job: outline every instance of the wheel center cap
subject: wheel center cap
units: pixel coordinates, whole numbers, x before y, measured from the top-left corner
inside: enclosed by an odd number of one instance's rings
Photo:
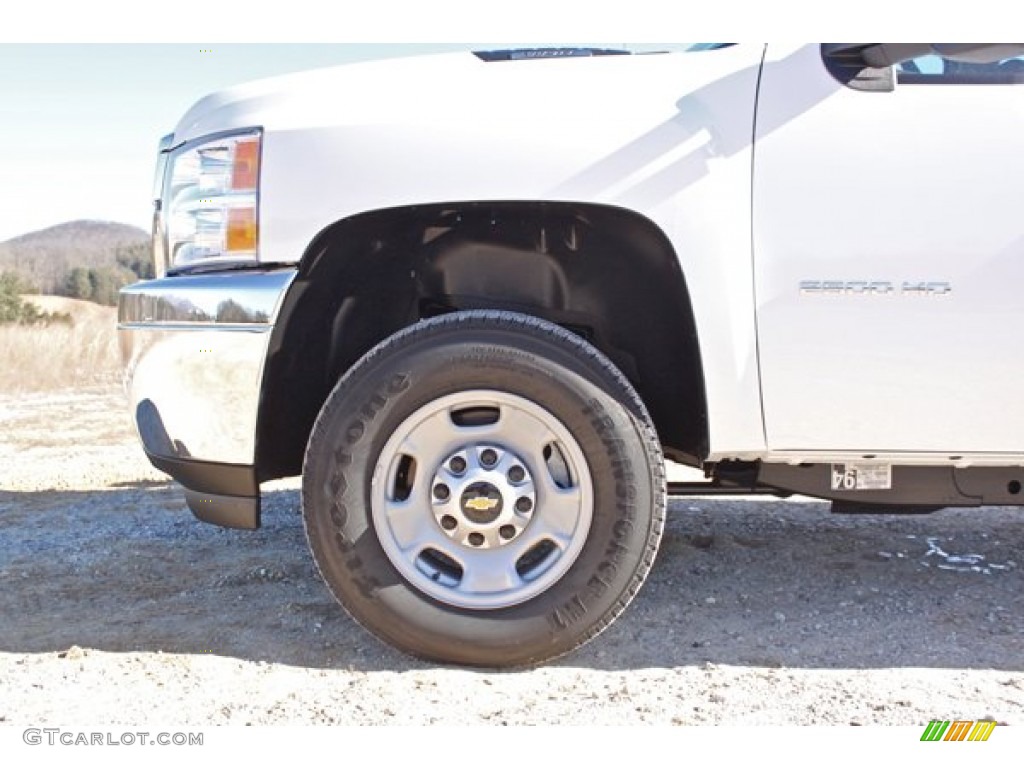
[[[460,507],[463,514],[467,519],[477,524],[488,524],[494,522],[501,514],[503,505],[502,496],[495,486],[487,482],[476,482],[466,487],[460,498]]]

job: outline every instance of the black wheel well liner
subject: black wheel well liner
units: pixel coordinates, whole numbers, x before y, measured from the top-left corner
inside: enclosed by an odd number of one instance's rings
[[[580,334],[610,358],[634,385],[649,410],[668,456],[696,465],[707,450],[706,402],[695,322],[687,288],[675,251],[665,235],[651,220],[626,209],[598,204],[514,201],[453,203],[378,210],[338,221],[321,232],[308,247],[283,303],[271,339],[264,373],[256,436],[256,470],[259,481],[300,473],[304,449],[316,415],[341,374],[379,341],[425,317],[468,309],[504,309],[540,317]]]

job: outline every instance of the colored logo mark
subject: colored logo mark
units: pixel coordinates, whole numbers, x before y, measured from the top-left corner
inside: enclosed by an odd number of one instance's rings
[[[951,721],[932,720],[925,729],[920,739],[922,741],[987,741],[992,733],[996,725],[996,721],[969,721],[965,720]]]
[[[470,499],[465,502],[465,506],[476,511],[489,511],[498,505],[499,501],[498,499],[493,499],[483,496],[485,497],[477,497]]]

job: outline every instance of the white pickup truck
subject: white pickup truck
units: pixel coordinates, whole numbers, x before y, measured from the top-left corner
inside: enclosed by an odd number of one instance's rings
[[[256,82],[200,99],[162,143],[156,180],[153,246],[157,277],[121,292],[119,327],[133,416],[149,460],[184,485],[189,506],[200,519],[241,528],[258,527],[261,481],[302,474],[302,511],[313,556],[328,586],[356,620],[387,641],[425,659],[485,666],[534,664],[567,652],[598,634],[626,607],[651,567],[663,527],[667,494],[803,494],[832,501],[835,512],[923,512],[947,506],[1014,505],[1024,503],[1024,397],[1018,397],[1024,302],[1024,48],[1021,44],[714,45],[658,54],[571,48],[474,52],[352,65]],[[666,484],[664,457],[703,470],[706,482]]]

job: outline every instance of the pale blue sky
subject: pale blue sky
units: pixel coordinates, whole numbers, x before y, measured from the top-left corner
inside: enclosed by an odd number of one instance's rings
[[[272,75],[366,59],[475,48],[478,44],[350,44],[192,45],[178,44],[0,45],[0,241],[68,220],[86,218],[119,221],[149,229],[151,206],[150,193],[158,139],[170,131],[186,109],[206,93],[230,85]]]

